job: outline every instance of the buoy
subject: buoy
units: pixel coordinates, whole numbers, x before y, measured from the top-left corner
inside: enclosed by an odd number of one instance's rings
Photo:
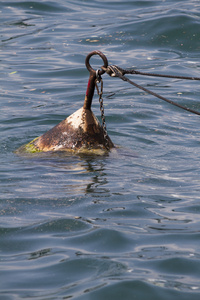
[[[98,80],[97,76],[101,76],[104,72],[102,69],[97,71],[92,68],[88,60],[94,55],[99,55],[102,59],[104,63],[103,67],[107,69],[108,63],[107,59],[104,54],[99,51],[94,51],[89,53],[85,61],[86,66],[90,74],[84,102],[83,107],[78,110],[61,122],[51,129],[22,147],[25,151],[30,153],[37,152],[60,151],[84,152],[88,152],[90,151],[95,153],[95,150],[109,151],[114,145],[105,130],[91,110],[92,101],[94,93],[96,80]]]

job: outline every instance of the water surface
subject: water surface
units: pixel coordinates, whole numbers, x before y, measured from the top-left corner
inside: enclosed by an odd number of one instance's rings
[[[103,75],[105,112],[108,132],[113,142],[119,147],[106,156],[72,156],[61,154],[18,156],[14,150],[48,130],[82,106],[89,75],[84,63],[85,57],[90,51],[98,49],[108,56],[109,63],[125,68],[133,67],[140,71],[195,76],[199,77],[200,23],[200,1],[102,1],[53,1],[1,1],[1,44],[0,48],[1,74],[0,166],[1,170],[0,195],[0,260],[1,268],[0,299],[108,299],[197,300],[200,296],[200,224],[199,121],[199,117],[172,106],[141,91],[118,79]],[[198,82],[190,82],[173,79],[145,78],[137,76],[131,77],[134,81],[181,104],[200,111]],[[95,94],[92,107],[94,113],[100,118],[98,98]]]

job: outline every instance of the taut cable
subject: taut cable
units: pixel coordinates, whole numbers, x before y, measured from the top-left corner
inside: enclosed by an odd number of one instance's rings
[[[192,80],[200,80],[200,78],[198,77],[190,77],[182,76],[166,75],[150,73],[146,73],[133,70],[125,70],[115,65],[111,65],[111,66],[106,67],[108,68],[102,67],[102,68],[106,73],[112,77],[118,77],[124,81],[126,81],[130,83],[132,85],[154,96],[171,104],[187,111],[193,113],[197,115],[200,115],[200,112],[197,111],[181,105],[158,94],[138,84],[137,84],[125,76],[123,75],[126,74],[135,74],[151,76],[163,77],[174,78]]]

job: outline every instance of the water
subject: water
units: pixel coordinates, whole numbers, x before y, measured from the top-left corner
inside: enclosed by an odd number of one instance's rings
[[[46,155],[18,156],[13,152],[19,147],[48,130],[82,106],[89,74],[84,65],[85,56],[91,51],[98,49],[107,55],[109,62],[125,68],[132,67],[142,71],[195,76],[199,76],[200,1],[104,1],[69,1],[65,0],[51,1],[6,1],[0,2],[1,20],[1,77],[0,164],[1,168],[0,199],[0,300],[17,299],[112,299],[195,300],[200,298],[200,222],[199,123],[199,117],[172,106],[141,91],[118,79],[103,75],[105,112],[108,132],[112,140],[119,148],[106,156],[69,156],[57,154]],[[147,78],[136,76],[132,80],[181,104],[200,111],[198,83],[171,79]],[[93,112],[100,118],[98,99],[96,95],[93,101]]]

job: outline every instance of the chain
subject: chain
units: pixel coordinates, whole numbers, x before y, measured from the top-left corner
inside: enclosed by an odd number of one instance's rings
[[[100,109],[101,115],[102,124],[103,132],[105,143],[105,147],[108,151],[109,149],[109,140],[107,131],[106,126],[104,110],[103,99],[102,94],[103,96],[103,81],[101,77],[98,73],[98,69],[96,73],[97,74],[97,78],[96,79],[95,84],[97,91],[97,93],[99,96]],[[99,91],[98,83],[100,83],[100,89]]]

